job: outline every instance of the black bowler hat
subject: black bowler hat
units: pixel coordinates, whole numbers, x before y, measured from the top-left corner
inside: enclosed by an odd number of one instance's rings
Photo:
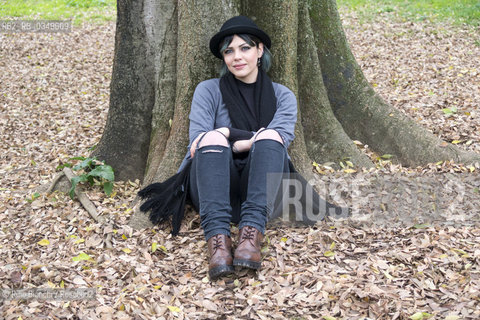
[[[245,16],[236,16],[226,21],[222,26],[219,32],[212,37],[210,41],[210,49],[213,54],[218,58],[223,59],[219,46],[223,39],[227,36],[235,34],[249,34],[254,36],[258,38],[266,47],[270,49],[271,43],[270,37],[262,30],[249,18]]]

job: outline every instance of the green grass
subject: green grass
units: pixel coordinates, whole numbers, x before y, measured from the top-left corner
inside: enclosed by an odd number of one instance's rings
[[[0,0],[0,19],[6,20],[10,18],[55,20],[72,20],[75,25],[81,24],[83,22],[102,22],[116,20],[116,0]]]
[[[377,14],[388,13],[394,13],[402,18],[412,20],[423,20],[427,19],[438,22],[442,22],[447,21],[456,24],[466,24],[476,26],[480,26],[480,0],[383,0],[379,1],[371,0],[337,0],[338,7],[347,7],[362,14],[367,17],[372,17]]]
[[[458,24],[466,24],[474,26],[480,26],[480,0],[337,0],[339,7],[347,7],[360,13],[363,17],[372,18],[377,14],[388,13],[394,13],[402,18],[412,20],[423,20],[427,19],[439,22],[448,21]],[[116,0],[0,0],[0,19],[17,18],[29,18],[53,20],[63,20],[72,19],[75,25],[87,21],[99,22],[115,20],[116,16]]]

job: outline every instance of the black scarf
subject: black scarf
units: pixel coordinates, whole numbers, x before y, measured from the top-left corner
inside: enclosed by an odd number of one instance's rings
[[[233,74],[229,73],[223,76],[220,80],[220,89],[223,100],[228,110],[233,128],[249,131],[257,131],[262,127],[266,128],[272,120],[277,108],[276,106],[277,102],[273,88],[273,85],[271,80],[263,69],[259,68],[254,90],[254,106],[255,114],[253,114],[244,102]]]

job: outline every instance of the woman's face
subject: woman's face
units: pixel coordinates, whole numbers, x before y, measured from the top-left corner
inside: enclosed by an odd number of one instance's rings
[[[256,81],[258,73],[257,60],[263,55],[263,43],[259,43],[258,47],[251,46],[244,40],[235,34],[232,41],[229,45],[223,52],[224,61],[228,69],[237,79],[246,83],[253,83]]]

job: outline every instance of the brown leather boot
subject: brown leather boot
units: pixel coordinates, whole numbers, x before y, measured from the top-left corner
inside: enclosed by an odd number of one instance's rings
[[[210,259],[209,262],[209,273],[210,279],[216,279],[222,276],[230,274],[234,272],[234,269],[232,265],[231,242],[231,238],[223,234],[218,234],[211,237],[207,242],[208,246],[208,251]]]
[[[239,232],[239,237],[237,249],[235,250],[233,264],[235,266],[246,267],[252,269],[259,269],[261,265],[261,245],[263,238],[263,234],[255,228],[250,226],[246,226],[241,228]]]

